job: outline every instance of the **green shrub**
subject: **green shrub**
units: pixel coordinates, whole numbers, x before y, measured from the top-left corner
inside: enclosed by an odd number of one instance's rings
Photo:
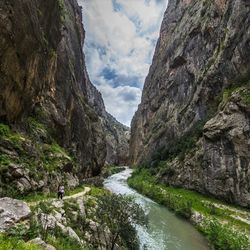
[[[0,250],[41,250],[43,249],[38,246],[33,244],[26,243],[22,240],[18,239],[14,237],[9,237],[5,235],[0,235]]]
[[[1,137],[5,140],[7,140],[13,143],[13,147],[14,146],[18,148],[20,147],[20,143],[23,139],[24,141],[24,137],[20,134],[12,131],[8,125],[0,123],[0,139]]]
[[[50,206],[52,205],[48,202],[42,201],[44,202],[40,202],[38,205],[38,208],[40,208],[42,212],[46,214],[50,214],[53,210],[53,207]]]
[[[75,240],[66,236],[61,235],[56,237],[52,236],[49,236],[47,242],[52,245],[58,250],[85,250],[89,249],[85,246],[82,246]]]
[[[91,189],[89,195],[96,197],[100,197],[101,196],[110,194],[111,193],[107,190],[103,188],[99,188],[94,186],[91,186]]]
[[[225,89],[224,88],[223,95],[223,102],[225,103],[233,93],[234,92],[240,89],[244,88],[248,88],[250,87],[250,83],[248,78],[247,81],[241,82],[235,85],[232,85],[232,86]],[[247,93],[247,94],[242,97],[243,101],[245,100],[247,101],[249,97],[249,89]]]
[[[216,219],[206,220],[204,229],[203,229],[209,240],[218,250],[245,250],[249,249],[249,244],[250,244],[249,240],[245,234],[238,232],[232,228],[229,224],[223,225],[217,220]]]
[[[184,160],[185,156],[185,154],[194,148],[195,148],[197,140],[202,136],[204,124],[205,124],[205,121],[200,121],[195,124],[191,130],[185,133],[182,137],[177,139],[170,142],[164,147],[159,148],[153,155],[152,158],[151,166],[154,167],[158,165],[159,161],[165,161],[170,160],[178,156],[180,160]]]
[[[48,131],[45,125],[36,120],[34,117],[28,117],[26,121],[27,125],[27,129],[30,135],[35,138],[43,140],[43,141],[48,139],[49,135],[48,136]]]
[[[0,136],[9,137],[11,135],[11,131],[8,125],[7,125],[0,123]]]
[[[21,224],[17,224],[9,229],[7,232],[7,235],[15,238],[21,240],[26,239],[24,240],[28,240],[26,236],[28,231],[28,229],[26,225],[19,223]]]
[[[105,243],[109,246],[107,248],[111,250],[115,249],[115,244],[118,243],[120,237],[122,238],[128,250],[129,249],[139,249],[139,241],[136,233],[135,224],[144,225],[147,223],[147,220],[144,212],[142,208],[129,197],[125,197],[121,195],[112,194],[108,195],[100,196],[97,201],[97,208],[95,214],[98,221],[101,225],[105,225],[109,228],[110,232],[110,240]],[[101,243],[101,239],[98,238],[97,241]],[[100,228],[100,230],[105,230],[105,228]]]
[[[67,8],[66,10],[64,0],[57,0],[58,8],[59,8],[60,18],[61,24],[63,24],[67,15]]]
[[[229,210],[215,207],[214,203],[220,204],[220,201],[214,199],[197,193],[196,192],[179,188],[168,187],[157,183],[157,178],[151,175],[148,169],[139,168],[134,171],[132,175],[128,180],[128,184],[135,189],[159,203],[166,206],[177,214],[185,218],[190,218],[192,211],[196,211],[206,217],[213,215],[224,223],[225,221],[229,221],[231,223],[224,226],[216,219],[206,221],[204,224],[199,226],[200,231],[206,234],[211,242],[216,246],[216,249],[227,250],[248,250],[247,246],[250,245],[249,239],[246,236],[250,229],[249,225],[242,222],[237,221],[228,215],[228,211]],[[234,228],[240,229],[238,231]]]
[[[5,166],[8,166],[11,162],[11,160],[9,156],[4,154],[0,154],[0,171],[3,171],[1,170],[6,169]]]
[[[243,95],[242,100],[245,104],[250,104],[250,90],[248,90],[248,92]]]

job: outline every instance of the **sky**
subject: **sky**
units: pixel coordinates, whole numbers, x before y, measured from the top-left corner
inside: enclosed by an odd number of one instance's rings
[[[84,49],[88,73],[91,81],[102,94],[106,109],[110,113],[119,121],[129,127],[132,118],[140,102],[143,85],[151,63],[156,44],[163,15],[167,5],[167,0],[77,0],[82,7],[84,27],[86,31]]]

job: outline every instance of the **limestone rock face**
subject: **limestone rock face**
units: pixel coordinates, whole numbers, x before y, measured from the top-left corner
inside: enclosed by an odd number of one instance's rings
[[[29,207],[25,202],[5,197],[6,198],[0,198],[0,232],[2,232],[9,228],[15,224],[26,219],[30,216],[31,212],[30,208]]]
[[[242,98],[245,95],[250,95],[250,89],[246,90],[244,88],[235,92],[222,110],[214,117],[206,123],[204,127],[203,146],[204,153],[202,165],[203,169],[203,181],[205,190],[209,193],[225,199],[231,202],[237,203],[243,206],[250,206],[250,125],[250,103],[246,104]]]
[[[182,186],[202,192],[207,192],[221,198],[246,206],[250,206],[249,193],[249,176],[250,162],[246,152],[249,152],[249,107],[245,104],[244,108],[234,99],[230,99],[224,108],[225,103],[221,103],[223,94],[240,86],[246,87],[244,91],[248,91],[250,76],[250,3],[244,0],[212,1],[170,0],[162,24],[152,64],[146,78],[142,96],[142,101],[132,121],[130,147],[130,158],[132,164],[146,163],[154,167],[154,161],[165,160],[172,163],[166,164],[166,170],[164,181],[177,186]],[[198,126],[202,126],[206,123],[203,134],[194,136],[190,139],[190,134],[195,135]],[[191,144],[195,147],[191,150],[192,156],[185,151],[183,155],[183,148],[187,148]],[[238,100],[245,94],[241,92],[237,96]],[[192,142],[195,137],[196,143]]]
[[[69,152],[69,158],[63,162],[68,163],[70,158],[76,160],[79,164],[76,171],[79,178],[97,175],[100,171],[105,162],[106,154],[106,146],[101,122],[91,104],[88,96],[87,89],[90,82],[85,74],[85,63],[82,48],[85,34],[83,29],[81,11],[76,0],[48,1],[23,1],[19,0],[11,2],[3,0],[0,4],[0,121],[9,124],[15,130],[31,137],[30,145],[26,144],[26,151],[39,158],[39,152],[32,141],[46,144],[57,143]],[[23,179],[19,181],[21,189],[28,189],[29,180]],[[1,145],[6,154],[11,151],[19,157],[21,153],[14,150],[9,150],[5,145]],[[24,174],[21,167],[12,172],[17,178]]]
[[[107,151],[106,160],[106,164],[123,165],[127,165],[129,162],[129,149],[130,129],[116,120],[113,116],[106,111],[105,108],[102,97],[99,91],[92,85],[88,83],[88,94],[91,103],[94,108],[99,116],[101,120],[102,126],[104,131]]]

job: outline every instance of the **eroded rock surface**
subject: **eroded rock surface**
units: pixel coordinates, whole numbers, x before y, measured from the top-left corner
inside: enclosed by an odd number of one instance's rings
[[[117,121],[114,117],[105,110],[105,107],[100,93],[94,86],[89,84],[88,87],[88,91],[91,103],[94,108],[99,116],[101,120],[102,126],[104,131],[107,151],[106,160],[107,165],[113,164],[114,165],[127,165],[129,162],[129,149],[130,129],[126,126]]]
[[[3,232],[17,223],[26,219],[31,215],[31,211],[29,207],[25,202],[18,200],[6,197],[4,198],[0,198],[0,232]]]
[[[184,1],[170,0],[163,20],[157,45],[152,64],[145,82],[141,103],[132,121],[130,146],[131,164],[140,164],[145,163],[154,168],[161,161],[168,161],[165,165],[164,182],[174,185],[188,188],[213,195],[244,206],[250,206],[249,171],[250,173],[249,144],[249,103],[248,94],[241,92],[237,94],[225,104],[223,96],[229,92],[230,97],[235,88],[241,86],[247,91],[250,79],[250,2],[243,0],[215,1]],[[243,106],[243,99],[248,100]],[[204,134],[202,135],[204,123]]]
[[[11,2],[6,0],[0,2],[0,144],[0,195],[14,196],[18,193],[24,194],[34,191],[55,191],[61,182],[70,188],[78,185],[80,179],[86,178],[98,175],[105,163],[119,163],[128,160],[128,142],[124,139],[127,130],[115,120],[109,120],[110,115],[106,113],[101,95],[90,82],[87,72],[82,47],[84,42],[85,34],[82,23],[82,11],[76,0],[36,1],[29,0],[24,2],[20,0]],[[110,134],[105,137],[106,127]]]

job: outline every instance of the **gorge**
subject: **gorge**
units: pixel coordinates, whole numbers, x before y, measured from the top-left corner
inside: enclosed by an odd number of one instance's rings
[[[128,240],[134,232],[130,224],[126,235],[113,237],[118,241],[110,247],[114,226],[102,225],[98,218],[99,204],[112,194],[105,189],[94,186],[102,180],[103,171],[111,166],[130,166],[134,168],[134,172],[128,182],[130,186],[161,204],[155,204],[128,187],[125,182],[132,170],[127,169],[105,180],[104,186],[115,193],[133,194],[149,216],[149,226],[157,228],[148,238],[159,232],[158,245],[151,242],[148,249],[185,249],[208,249],[206,240],[188,224],[160,205],[166,206],[176,214],[190,220],[209,240],[213,249],[239,249],[248,250],[250,239],[250,20],[250,2],[246,0],[169,0],[150,68],[143,87],[141,102],[132,120],[130,128],[122,124],[107,112],[101,93],[91,82],[83,49],[85,38],[82,15],[83,9],[76,0],[14,0],[1,0],[0,5],[0,250],[6,250],[3,245],[13,246],[11,242],[22,241],[26,248],[15,248],[29,250],[47,249],[51,250],[98,249],[131,249]],[[137,229],[133,244],[143,250],[143,235],[148,234]],[[64,200],[56,200],[55,196],[58,186],[64,184],[67,194]],[[193,235],[196,240],[187,243]],[[20,207],[20,215],[15,208]]]
[[[60,182],[66,179],[66,185],[73,187],[79,184],[79,179],[94,176],[99,174],[104,164],[125,164],[128,159],[128,147],[129,129],[121,124],[106,112],[101,95],[91,83],[86,69],[82,47],[85,35],[82,25],[82,14],[80,8],[75,0],[67,1],[45,1],[41,2],[31,1],[17,1],[13,2],[5,1],[0,2],[1,22],[1,38],[0,45],[1,51],[0,72],[1,78],[0,107],[0,121],[6,124],[1,124],[0,138],[1,164],[1,194],[8,194],[12,191],[19,193],[25,193],[50,189],[55,191]]]
[[[250,42],[249,38],[250,26],[249,14],[250,6],[248,1],[216,1],[169,1],[168,9],[165,13],[160,33],[152,64],[145,82],[142,97],[142,101],[133,119],[131,127],[130,156],[132,164],[146,164],[158,171],[163,183],[170,185],[194,190],[214,196],[245,207],[250,207],[250,177],[249,138],[250,134],[249,111],[249,62]]]

